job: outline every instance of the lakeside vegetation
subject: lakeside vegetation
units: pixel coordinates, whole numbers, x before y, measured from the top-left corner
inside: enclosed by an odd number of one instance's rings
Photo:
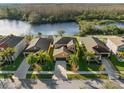
[[[50,23],[63,22],[77,21],[78,23],[81,20],[95,20],[93,19],[103,20],[107,19],[112,20],[123,20],[124,18],[124,13],[123,15],[124,9],[123,4],[16,4],[12,6],[10,6],[10,5],[2,7],[0,7],[0,18],[3,19],[8,19],[23,20],[28,22],[32,24]]]
[[[124,34],[124,27],[119,27],[116,25],[111,23],[115,23],[117,21],[111,20],[102,20],[104,21],[96,20],[89,21],[87,20],[82,20],[80,21],[79,22],[79,26],[80,30],[79,34],[80,36],[89,35],[120,35]]]

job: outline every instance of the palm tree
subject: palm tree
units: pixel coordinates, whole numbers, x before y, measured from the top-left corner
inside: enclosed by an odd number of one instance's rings
[[[0,58],[1,60],[0,61],[4,61],[2,62],[6,61],[4,59],[4,57],[5,59],[3,51],[0,51]]]
[[[13,60],[13,55],[15,51],[15,49],[13,48],[7,48],[6,51],[8,54],[8,58],[11,63]]]
[[[72,69],[72,71],[76,72],[78,67],[78,61],[79,61],[77,56],[75,55],[77,54],[72,54],[70,57],[69,61],[71,65]]]
[[[49,71],[51,68],[52,62],[51,64],[52,60],[50,56],[47,52],[43,51],[40,51],[38,55],[41,63],[42,62],[44,61]]]
[[[34,71],[35,68],[33,68],[36,63],[37,63],[39,59],[38,56],[32,53],[31,53],[27,56],[26,60],[28,64],[30,64]]]

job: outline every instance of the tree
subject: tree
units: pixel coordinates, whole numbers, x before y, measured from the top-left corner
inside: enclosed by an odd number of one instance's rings
[[[41,64],[43,62],[45,62],[45,64],[49,71],[51,69],[52,65],[52,60],[50,56],[47,52],[43,51],[40,51],[38,54]]]
[[[32,12],[29,14],[28,21],[33,24],[38,24],[40,22],[41,18],[42,17],[38,14],[40,13]]]
[[[36,54],[31,53],[27,56],[26,60],[28,64],[30,64],[33,69],[36,69],[32,67],[36,66],[35,65],[39,60],[39,59]]]
[[[39,38],[43,35],[42,34],[41,32],[38,32],[38,36]]]
[[[71,64],[72,70],[72,71],[76,72],[78,68],[78,62],[79,60],[77,56],[75,55],[77,54],[73,54],[71,55],[70,56],[69,63]]]
[[[63,30],[58,30],[58,34],[61,36],[66,32]]]
[[[13,56],[14,52],[15,54],[15,49],[13,48],[7,48],[6,50],[8,54],[8,57],[11,63],[14,59]]]

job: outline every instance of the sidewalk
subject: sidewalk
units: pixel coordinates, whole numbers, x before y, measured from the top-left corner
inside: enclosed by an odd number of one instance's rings
[[[105,71],[76,71],[78,72],[67,71],[67,74],[107,74],[107,72]]]

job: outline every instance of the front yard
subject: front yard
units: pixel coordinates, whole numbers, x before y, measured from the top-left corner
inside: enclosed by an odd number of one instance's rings
[[[103,79],[108,79],[108,75],[106,74],[68,74],[67,77],[68,75],[68,79],[94,79],[98,78]]]
[[[111,55],[110,59],[112,63],[118,71],[124,71],[124,62],[119,62],[116,57],[115,55]]]
[[[97,63],[91,63],[89,64],[85,61],[87,60],[80,60],[78,63],[79,69],[78,67],[78,71],[103,71],[104,69],[104,65],[100,64],[102,65],[95,64]],[[71,71],[71,66],[67,66],[67,70]]]
[[[24,58],[23,54],[20,54],[13,63],[12,63],[8,65],[0,66],[0,70],[3,71],[16,71],[17,69],[20,65]]]

